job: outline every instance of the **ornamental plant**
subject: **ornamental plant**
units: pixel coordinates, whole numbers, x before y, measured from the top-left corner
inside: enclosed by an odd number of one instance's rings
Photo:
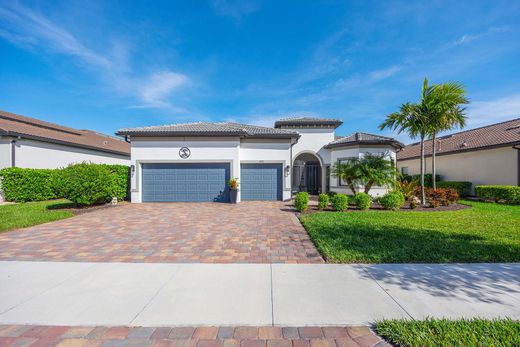
[[[379,198],[379,203],[380,203],[382,207],[388,210],[398,210],[404,205],[405,201],[404,195],[399,191],[391,191]]]
[[[307,210],[308,209],[309,201],[309,194],[306,192],[300,192],[296,194],[294,204],[297,211],[302,212]]]
[[[329,203],[329,195],[321,193],[318,197],[318,208],[319,210],[323,210],[328,207]]]
[[[237,190],[239,186],[239,183],[237,178],[232,178],[228,180],[228,187],[232,190]]]
[[[356,206],[361,210],[367,210],[370,208],[372,200],[369,194],[368,194],[360,192],[356,194],[354,198]]]
[[[349,201],[349,197],[343,194],[337,194],[332,197],[331,202],[332,208],[336,211],[343,211],[347,210]]]

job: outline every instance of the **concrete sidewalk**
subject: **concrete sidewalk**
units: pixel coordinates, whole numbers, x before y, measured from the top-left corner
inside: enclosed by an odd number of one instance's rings
[[[0,263],[0,324],[143,326],[205,326],[209,325],[300,326],[356,325],[369,323],[381,318],[468,317],[508,317],[520,319],[520,264],[466,264],[434,265],[430,264],[360,265],[216,264],[78,263],[54,262],[7,262]]]

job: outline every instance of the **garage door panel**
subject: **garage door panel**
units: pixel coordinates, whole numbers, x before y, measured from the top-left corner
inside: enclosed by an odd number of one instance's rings
[[[241,200],[282,200],[282,190],[283,186],[282,179],[282,164],[241,164]]]
[[[143,202],[150,202],[154,201],[165,202],[170,202],[209,201],[229,202],[229,195],[226,183],[230,176],[230,165],[226,163],[164,163],[151,164],[143,164],[142,174]]]

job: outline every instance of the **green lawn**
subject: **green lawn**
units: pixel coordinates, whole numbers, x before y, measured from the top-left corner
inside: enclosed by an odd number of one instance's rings
[[[356,212],[324,212],[302,215],[301,220],[319,250],[328,262],[339,263],[394,263],[429,262],[433,263],[460,262],[520,262],[520,206],[512,206],[489,203],[461,201],[473,207],[465,210],[437,212],[372,211]]]
[[[73,216],[73,213],[69,211],[58,210],[59,207],[69,207],[70,203],[66,200],[49,200],[51,201],[33,202],[0,206],[0,232],[18,228],[26,227],[66,218]]]
[[[500,346],[507,347],[520,346],[520,322],[508,319],[498,320],[459,320],[453,321],[441,319],[440,320],[429,319],[421,321],[389,320],[376,323],[375,331],[389,342],[397,346],[410,347],[453,347]]]

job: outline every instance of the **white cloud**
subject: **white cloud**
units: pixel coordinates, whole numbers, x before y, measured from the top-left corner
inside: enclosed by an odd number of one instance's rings
[[[44,49],[52,53],[59,54],[75,58],[77,63],[81,66],[97,73],[98,77],[107,82],[119,93],[137,99],[138,107],[165,108],[173,111],[182,112],[183,108],[172,105],[169,100],[174,92],[179,91],[181,87],[189,85],[190,80],[186,75],[170,70],[153,71],[147,74],[137,73],[131,69],[129,64],[128,49],[120,42],[111,42],[111,45],[102,51],[106,54],[101,54],[84,44],[79,38],[42,15],[14,2],[0,8],[0,37],[5,39],[25,49],[36,50]]]
[[[480,101],[472,102],[468,107],[467,113],[468,117],[468,128],[471,128],[480,126],[504,121],[520,117],[520,93],[511,95],[492,100]]]

